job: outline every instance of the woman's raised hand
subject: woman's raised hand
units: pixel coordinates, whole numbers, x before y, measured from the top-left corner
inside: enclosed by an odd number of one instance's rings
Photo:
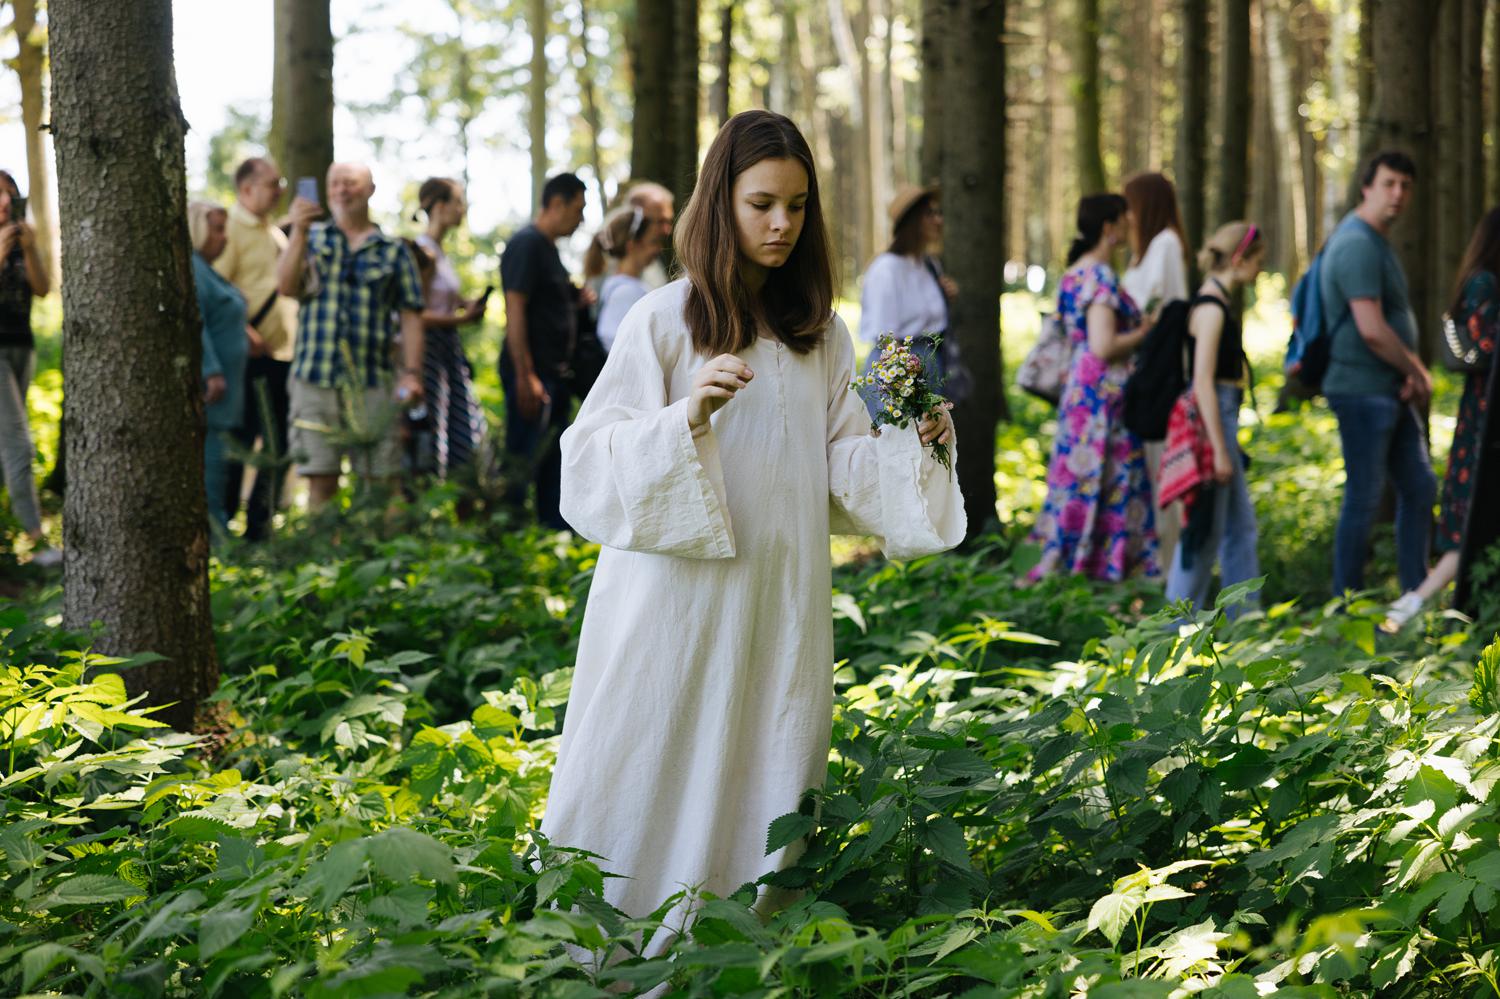
[[[733,398],[755,376],[747,364],[733,354],[724,353],[705,363],[694,375],[688,406],[688,417],[690,428],[699,429],[708,422],[711,415]]]

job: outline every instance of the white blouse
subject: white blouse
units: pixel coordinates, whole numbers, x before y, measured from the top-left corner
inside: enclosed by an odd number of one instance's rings
[[[1120,284],[1144,314],[1172,300],[1186,300],[1188,296],[1186,267],[1182,242],[1175,232],[1169,228],[1163,230],[1153,238],[1142,258],[1123,273]]]
[[[898,338],[943,332],[947,324],[947,304],[943,291],[924,261],[887,252],[877,256],[867,268],[862,283],[859,335],[864,342],[874,344],[881,333],[894,333]]]

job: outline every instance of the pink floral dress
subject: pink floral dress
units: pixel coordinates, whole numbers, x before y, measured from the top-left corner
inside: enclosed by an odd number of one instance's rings
[[[1055,572],[1082,574],[1105,581],[1118,581],[1138,573],[1155,578],[1159,573],[1152,498],[1141,441],[1122,424],[1123,388],[1131,363],[1106,364],[1087,347],[1086,315],[1092,305],[1102,303],[1116,310],[1121,333],[1132,329],[1142,320],[1137,306],[1121,288],[1112,269],[1103,264],[1089,264],[1066,272],[1059,286],[1058,314],[1075,348],[1059,407],[1057,435],[1049,463],[1046,498],[1030,538],[1043,548],[1041,560],[1028,575],[1034,580]]]

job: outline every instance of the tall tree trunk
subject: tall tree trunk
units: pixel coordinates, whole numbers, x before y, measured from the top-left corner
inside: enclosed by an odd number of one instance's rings
[[[331,27],[330,0],[275,0],[274,19],[275,34],[272,121],[269,148],[285,176],[291,178],[314,177],[321,192],[334,156],[333,112],[334,108],[333,81],[334,40]]]
[[[638,0],[635,43],[632,61],[635,84],[632,126],[631,171],[633,179],[661,182],[679,196],[678,184],[672,174],[676,158],[673,144],[671,91],[673,68],[674,0]]]
[[[1248,157],[1252,79],[1250,59],[1250,0],[1223,0],[1221,7],[1220,133],[1218,180],[1215,202],[1215,224],[1243,218],[1246,213],[1248,194]]]
[[[673,143],[673,189],[682,204],[690,197],[696,180],[698,165],[701,49],[699,23],[699,0],[675,0],[672,61],[673,77],[671,94]]]
[[[584,119],[589,131],[590,166],[594,174],[601,208],[610,204],[602,164],[600,137],[602,126],[600,111],[597,99],[594,65],[589,42],[590,25],[588,0],[579,0],[579,31],[577,43],[579,57],[578,74]]]
[[[1178,57],[1178,100],[1179,114],[1175,162],[1176,184],[1181,212],[1189,246],[1200,247],[1204,238],[1206,195],[1205,163],[1210,82],[1207,0],[1178,0],[1182,44]]]
[[[547,0],[528,0],[527,18],[531,41],[530,69],[528,83],[528,127],[533,206],[540,206],[542,190],[547,178],[549,163],[546,147],[548,64],[546,52],[549,13]]]
[[[867,0],[868,20],[867,43],[863,47],[865,74],[865,85],[871,179],[872,217],[884,220],[884,211],[894,195],[894,175],[891,150],[890,66],[888,61],[890,32],[890,0]],[[874,241],[877,245],[883,243],[883,227],[876,227]],[[870,57],[871,48],[878,52],[878,60]]]
[[[922,24],[920,45],[922,64],[921,80],[922,140],[920,182],[924,184],[936,181],[942,173],[942,126],[944,90],[945,53],[943,48],[946,36],[945,24],[946,0],[922,0],[921,9]]]
[[[1486,41],[1488,48],[1488,103],[1486,122],[1489,144],[1489,157],[1487,165],[1486,203],[1491,206],[1500,204],[1500,7],[1493,3],[1489,5]]]
[[[1326,157],[1323,178],[1322,231],[1329,234],[1340,217],[1348,164],[1353,158],[1358,142],[1357,119],[1360,110],[1356,107],[1350,119],[1338,114],[1328,131],[1327,146],[1333,154]],[[1357,40],[1357,8],[1344,7],[1330,10],[1330,34],[1329,83],[1333,95],[1342,104],[1352,85],[1350,71],[1353,67],[1346,58],[1352,27]]]
[[[53,0],[50,8],[55,142],[61,210],[61,236],[70,267],[62,289],[64,360],[68,380],[64,627],[83,632],[99,624],[94,651],[123,655],[152,651],[166,658],[125,672],[128,687],[156,704],[176,703],[159,716],[179,729],[191,729],[198,704],[218,685],[208,588],[208,524],[203,482],[204,414],[202,398],[200,329],[185,221],[185,127],[173,74],[171,0],[136,0],[130,3]]]
[[[1075,134],[1076,169],[1081,192],[1085,195],[1102,192],[1107,189],[1101,147],[1101,110],[1099,56],[1100,24],[1099,0],[1078,0],[1073,53],[1073,77],[1071,84],[1075,110],[1076,129]]]
[[[1438,23],[1432,0],[1372,0],[1372,62],[1380,70],[1374,75],[1371,111],[1368,120],[1372,148],[1402,150],[1412,157],[1416,165],[1418,179],[1409,204],[1391,232],[1391,242],[1403,264],[1408,281],[1410,300],[1421,336],[1423,358],[1432,358],[1438,333],[1433,316],[1433,300],[1427,263],[1432,257],[1433,160],[1430,151],[1433,139],[1431,124],[1432,104],[1431,38]]]
[[[1465,17],[1463,9],[1471,0],[1443,0],[1436,14],[1436,30],[1433,37],[1431,121],[1435,131],[1429,146],[1433,152],[1430,173],[1418,180],[1430,187],[1431,253],[1427,255],[1429,285],[1438,309],[1458,266],[1473,220],[1465,200],[1465,166],[1463,159],[1467,152],[1465,137],[1465,97],[1483,91],[1465,78],[1463,58]],[[1435,325],[1435,316],[1418,312],[1419,329]]]
[[[735,5],[733,0],[722,0],[720,11],[720,38],[715,51],[716,55],[717,76],[711,92],[711,114],[720,126],[730,118],[730,79],[733,62],[733,30]]]
[[[36,24],[36,0],[13,0],[14,16],[13,26],[18,39],[18,53],[13,62],[20,85],[22,123],[25,139],[28,178],[27,189],[31,216],[39,256],[47,263],[55,281],[59,273],[59,258],[49,165],[42,131],[45,113],[45,59],[41,36]]]
[[[1283,192],[1291,206],[1291,239],[1282,245],[1288,250],[1284,259],[1285,273],[1299,273],[1302,250],[1307,244],[1308,219],[1300,133],[1300,118],[1294,109],[1300,100],[1293,85],[1293,56],[1289,50],[1289,35],[1284,0],[1263,0],[1263,21],[1269,70],[1271,120],[1276,132],[1279,153],[1285,170]]]
[[[1459,156],[1464,173],[1464,216],[1472,227],[1484,211],[1484,181],[1483,100],[1475,97],[1484,93],[1483,48],[1485,10],[1488,5],[1484,0],[1463,0],[1463,25],[1461,31],[1463,43],[1463,63],[1462,74],[1464,94],[1463,148]]]
[[[1124,91],[1128,105],[1121,126],[1124,130],[1123,168],[1126,175],[1153,168],[1154,161],[1151,150],[1151,135],[1154,113],[1154,97],[1156,62],[1152,44],[1153,21],[1151,0],[1138,0],[1129,7],[1129,40],[1125,56],[1127,61]]]
[[[871,165],[868,154],[869,142],[868,110],[865,104],[864,76],[866,72],[863,37],[854,30],[844,0],[827,0],[827,7],[834,46],[840,62],[852,85],[850,94],[848,122],[856,148],[852,165],[854,177],[852,211],[849,219],[853,224],[854,258],[860,268],[873,257],[874,225],[872,212],[874,206]]]
[[[997,422],[1007,417],[1000,338],[1000,297],[1005,259],[1003,202],[1006,171],[1005,4],[1000,0],[949,0],[945,22],[944,100],[942,175],[946,216],[945,261],[960,290],[953,307],[957,344],[975,383],[971,397],[954,411],[961,451],[959,474],[971,536],[985,529],[995,520],[994,445]]]

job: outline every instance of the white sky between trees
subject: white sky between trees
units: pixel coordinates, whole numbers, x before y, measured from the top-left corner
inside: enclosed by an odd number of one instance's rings
[[[434,139],[430,158],[413,154],[425,124],[414,111],[402,121],[402,137],[409,140],[403,152],[377,160],[346,104],[379,101],[389,96],[392,81],[407,61],[406,45],[392,30],[403,21],[446,28],[433,20],[448,13],[432,0],[398,0],[381,9],[369,0],[331,0],[335,39],[335,144],[340,158],[363,159],[371,164],[378,185],[373,207],[378,223],[397,232],[413,228],[409,216],[414,206],[399,203],[402,189],[431,175],[459,175],[461,163],[447,158],[447,141]],[[269,115],[273,52],[273,0],[173,0],[175,67],[182,108],[190,126],[186,141],[189,198],[201,193],[210,138],[223,128],[230,107]],[[479,232],[511,228],[530,215],[530,181],[524,105],[515,101],[515,135],[505,150],[490,149],[477,142],[471,152],[470,226]],[[27,168],[15,72],[0,67],[0,166],[13,172],[25,189]],[[566,149],[573,117],[554,113],[548,143],[551,150]],[[583,231],[592,232],[601,214],[591,202]],[[351,27],[363,17],[365,29],[357,38],[344,40]],[[15,55],[13,38],[0,52],[3,59]],[[528,52],[519,50],[510,61],[523,65]],[[584,245],[579,235],[577,253]]]

